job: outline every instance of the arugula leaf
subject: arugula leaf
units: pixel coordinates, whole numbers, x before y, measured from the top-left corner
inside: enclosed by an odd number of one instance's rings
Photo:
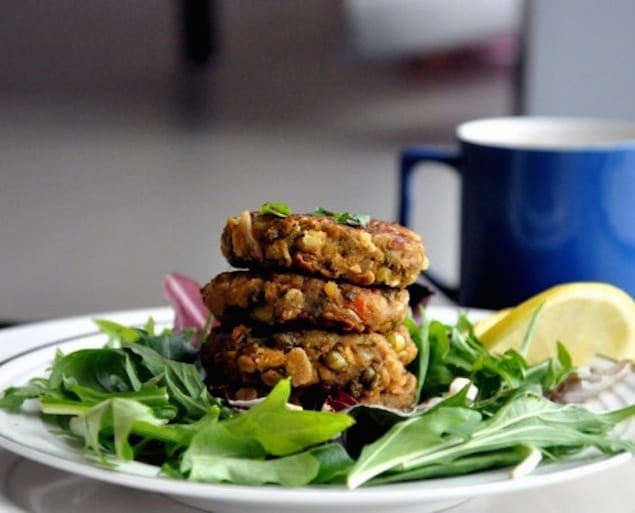
[[[352,462],[343,449],[327,446],[315,446],[329,440],[351,424],[354,420],[345,414],[288,409],[287,402],[290,391],[290,381],[284,380],[277,384],[266,399],[246,412],[198,431],[183,456],[179,471],[190,479],[211,482],[229,482],[252,485],[257,484],[274,483],[290,486],[304,485],[315,480],[322,482],[343,474],[344,470],[349,468]]]
[[[348,472],[354,463],[354,461],[340,443],[332,442],[315,447],[310,450],[311,455],[319,461],[319,469],[318,473],[311,481],[312,484],[334,483],[345,483]]]
[[[455,476],[496,468],[509,467],[516,465],[524,460],[530,452],[530,448],[523,446],[514,446],[507,449],[486,452],[460,457],[446,463],[433,463],[407,471],[381,474],[383,475],[372,479],[372,485],[436,478]]]
[[[405,321],[412,338],[421,353],[410,368],[417,375],[419,388],[418,393],[421,398],[436,397],[446,393],[450,384],[458,377],[469,379],[479,389],[478,408],[487,406],[494,412],[511,392],[523,386],[541,384],[546,394],[552,391],[569,376],[573,369],[571,359],[563,345],[559,344],[558,357],[530,366],[519,351],[509,350],[501,355],[490,354],[474,334],[473,326],[466,316],[460,315],[455,326],[447,325],[436,320],[428,321],[422,309],[422,320],[421,326],[411,319]],[[524,343],[528,344],[532,331],[531,327]]]
[[[165,358],[149,347],[137,344],[124,345],[124,349],[138,355],[141,359],[141,365],[146,368],[150,375],[166,386],[171,403],[177,408],[179,418],[189,421],[198,419],[206,413],[211,405],[218,403],[210,395],[202,379],[199,371],[194,365]]]
[[[547,456],[553,458],[578,452],[591,446],[610,455],[623,450],[635,451],[635,441],[615,438],[609,435],[617,420],[623,420],[635,416],[635,405],[607,414],[596,414],[581,405],[563,405],[551,402],[534,389],[517,391],[491,418],[482,417],[476,410],[460,407],[449,407],[435,408],[395,425],[380,439],[365,447],[348,477],[348,487],[353,488],[387,472],[391,474],[387,479],[394,480],[397,472],[410,477],[431,474],[442,475],[458,464],[466,472],[483,468],[487,465],[479,457],[489,459],[494,451],[506,451],[521,447],[539,449]]]
[[[271,215],[282,218],[288,217],[292,214],[291,209],[284,203],[280,203],[268,201],[263,204],[260,209],[261,213]]]
[[[108,348],[100,349],[82,349],[57,358],[52,369],[48,382],[48,388],[65,390],[64,383],[70,380],[74,383],[103,392],[126,392],[140,390],[142,382],[129,355],[120,349]]]
[[[319,462],[309,451],[295,455],[267,460],[263,459],[228,457],[220,457],[203,453],[196,453],[190,457],[191,466],[188,479],[213,483],[219,483],[228,482],[236,484],[251,485],[278,484],[290,487],[301,486],[309,483],[319,474]]]
[[[156,417],[152,409],[138,401],[116,397],[102,402],[94,406],[84,414],[73,417],[70,422],[71,431],[83,437],[88,448],[99,454],[103,445],[100,433],[105,430],[111,433],[114,441],[115,455],[119,458],[125,460],[133,460],[134,454],[128,438],[133,430],[133,424],[140,422],[157,426],[165,424],[167,420]]]
[[[158,335],[143,337],[135,343],[138,345],[144,345],[152,349],[166,359],[181,362],[193,362],[198,353],[192,342],[195,331],[192,329],[186,329],[179,332],[171,332]]]
[[[536,326],[536,322],[538,318],[540,311],[544,305],[542,303],[532,314],[529,323],[528,327],[524,335],[519,351],[522,356],[525,358],[529,350]]]
[[[151,348],[164,358],[178,361],[191,362],[197,357],[197,351],[192,343],[196,331],[192,328],[176,331],[166,330],[158,335],[154,333],[154,321],[150,318],[143,329],[128,327],[111,321],[100,319],[93,320],[99,329],[109,337],[108,346],[119,348],[133,344],[138,344]]]
[[[46,387],[30,388],[21,394],[32,397],[50,395],[53,390],[62,397],[90,404],[105,400],[109,397],[140,398],[152,388],[151,394],[161,393],[178,412],[178,417],[185,421],[193,421],[203,416],[215,402],[207,390],[199,371],[194,365],[166,358],[161,355],[150,347],[143,345],[142,341],[151,345],[158,339],[140,334],[138,340],[132,343],[124,341],[121,348],[83,349],[58,358],[53,367]],[[175,347],[175,344],[158,344],[169,354],[176,353],[167,347]],[[165,405],[160,405],[164,416],[170,409]],[[182,341],[181,337],[170,337],[180,346]],[[17,404],[17,394],[11,392],[12,401]],[[164,341],[167,337],[163,336],[159,339]],[[185,353],[176,351],[179,356]]]
[[[329,210],[319,207],[312,212],[315,215],[320,215],[333,218],[338,223],[353,226],[366,227],[370,221],[370,215],[362,215],[352,214],[348,212],[341,212]]]
[[[421,319],[421,323],[419,326],[412,317],[408,317],[403,321],[410,334],[413,341],[417,348],[417,354],[416,358],[408,368],[414,374],[417,379],[417,383],[421,384],[425,383],[430,362],[430,342],[429,331],[430,321],[426,315],[425,309],[422,307],[419,312]],[[422,386],[419,386],[416,392],[414,404],[418,404],[421,398]]]
[[[142,388],[152,386],[162,389],[173,409],[178,410],[178,417],[184,421],[192,421],[204,416],[212,404],[216,404],[207,390],[199,371],[193,364],[188,363],[196,354],[189,342],[192,335],[189,329],[179,332],[165,332],[156,336],[151,320],[146,325],[146,329],[130,328],[110,321],[96,320],[96,324],[109,336],[109,347],[76,351],[68,355],[57,356],[47,384],[48,390],[41,386],[39,394],[50,394],[50,390],[58,390],[64,397],[73,398],[93,404],[114,395],[121,397],[139,398]],[[21,393],[31,397],[36,390],[29,390]],[[17,404],[17,393],[11,393],[12,401]],[[162,406],[164,416],[169,408]]]
[[[4,390],[2,396],[0,396],[0,407],[14,412],[19,412],[24,402],[31,399],[36,399],[42,396],[48,389],[47,384],[47,380],[37,379],[39,380],[33,380],[26,385],[17,387],[11,387]]]
[[[338,444],[329,444],[292,455],[273,459],[257,459],[246,457],[234,457],[230,456],[220,457],[199,453],[191,457],[191,469],[188,476],[189,479],[215,483],[228,482],[235,484],[253,485],[274,484],[291,487],[301,486],[309,484],[332,483],[342,477],[350,466],[352,461]]]
[[[478,412],[472,409],[460,407],[450,408],[445,407],[432,410],[425,413],[397,423],[383,436],[375,442],[364,447],[359,458],[348,476],[347,483],[349,488],[356,488],[373,477],[396,467],[402,467],[409,461],[429,451],[433,448],[457,445],[465,442],[475,430],[482,417]]]
[[[107,346],[117,347],[121,345],[122,342],[136,342],[141,336],[141,331],[138,329],[126,326],[104,319],[94,319],[93,321],[102,333],[108,335],[108,339]],[[147,326],[152,326],[152,324],[148,322]]]
[[[265,400],[249,409],[246,413],[235,416],[226,422],[227,429],[238,436],[253,437],[264,447],[268,454],[279,456],[283,456],[295,453],[307,447],[328,441],[349,427],[354,423],[354,419],[347,414],[339,413],[290,409],[287,406],[291,388],[289,379],[284,379],[279,382],[268,395]]]
[[[173,418],[176,413],[176,407],[170,407],[168,392],[166,388],[158,386],[154,383],[145,383],[139,391],[119,392],[103,392],[77,383],[72,379],[65,379],[63,388],[69,394],[76,397],[76,400],[72,400],[53,394],[45,393],[41,399],[45,403],[51,404],[55,402],[61,403],[65,400],[70,404],[74,403],[88,405],[93,405],[115,397],[135,400],[156,409],[157,415],[160,411],[165,418]]]

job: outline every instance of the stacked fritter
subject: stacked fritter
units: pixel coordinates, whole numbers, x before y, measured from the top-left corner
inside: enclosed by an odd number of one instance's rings
[[[245,211],[240,216],[228,219],[222,235],[221,246],[223,254],[233,267],[247,269],[219,274],[202,289],[203,299],[220,325],[212,331],[201,352],[211,388],[222,389],[234,399],[251,399],[265,395],[282,377],[290,377],[293,388],[292,399],[306,407],[319,407],[326,396],[343,392],[361,402],[404,408],[411,406],[414,400],[416,379],[405,367],[416,358],[416,348],[402,322],[408,313],[408,293],[406,289],[428,265],[420,236],[397,224],[371,220],[364,227],[338,223],[332,215],[294,214],[281,217],[256,211]]]

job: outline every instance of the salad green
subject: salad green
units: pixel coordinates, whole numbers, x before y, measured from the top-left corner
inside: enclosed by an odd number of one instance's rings
[[[99,319],[95,322],[108,339],[104,347],[56,354],[49,376],[33,378],[27,385],[6,389],[0,397],[0,407],[19,414],[26,401],[36,400],[44,420],[57,432],[82,442],[88,456],[107,466],[123,460],[137,460],[157,465],[166,476],[214,483],[267,484],[294,486],[321,483],[345,483],[348,487],[461,474],[491,468],[516,466],[528,461],[565,459],[590,448],[609,454],[635,450],[635,441],[612,435],[614,425],[635,416],[635,404],[607,413],[593,413],[583,405],[558,403],[548,398],[576,374],[564,345],[556,359],[529,366],[520,352],[511,350],[502,355],[489,354],[474,335],[472,323],[462,315],[454,326],[430,319],[422,309],[420,321],[410,318],[406,322],[420,353],[411,367],[418,379],[420,404],[409,412],[358,404],[340,411],[307,411],[288,405],[292,384],[286,379],[279,382],[265,399],[241,406],[209,394],[193,347],[194,329],[157,331],[151,319],[143,328],[130,327]]]

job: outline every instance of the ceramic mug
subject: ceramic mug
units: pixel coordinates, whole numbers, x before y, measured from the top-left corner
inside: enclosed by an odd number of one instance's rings
[[[462,305],[486,308],[500,308],[515,304],[552,285],[573,281],[600,281],[615,284],[635,297],[635,123],[583,118],[509,117],[470,121],[457,128],[458,149],[452,150],[424,147],[408,147],[401,154],[400,212],[399,221],[406,226],[411,225],[412,207],[417,200],[417,192],[413,187],[413,174],[426,170],[418,164],[428,161],[443,162],[457,171],[461,179],[460,280],[458,288],[450,287],[434,273],[434,263],[427,277],[452,299]]]

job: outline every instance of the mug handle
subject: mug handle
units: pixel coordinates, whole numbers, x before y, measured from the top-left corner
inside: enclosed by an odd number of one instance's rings
[[[428,147],[411,147],[402,151],[400,161],[399,218],[399,223],[404,226],[409,227],[411,223],[411,212],[415,197],[415,189],[413,185],[415,171],[424,169],[418,165],[425,162],[437,162],[446,164],[459,173],[460,156],[458,150]],[[451,286],[442,278],[436,275],[434,271],[426,270],[425,277],[437,288],[452,301],[459,302],[459,287]]]

